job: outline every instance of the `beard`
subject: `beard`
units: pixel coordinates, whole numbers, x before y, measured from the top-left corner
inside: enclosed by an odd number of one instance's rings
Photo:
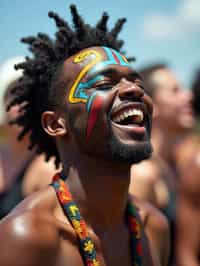
[[[119,141],[114,135],[111,130],[111,134],[107,147],[106,158],[109,160],[115,161],[120,163],[135,164],[140,162],[143,160],[150,158],[151,155],[153,150],[152,146],[150,142],[151,141],[142,141],[138,143],[130,144],[125,144]]]
[[[81,126],[82,122],[81,119],[75,120],[73,114],[70,114],[69,117],[70,124],[76,137],[75,137],[79,147],[83,153],[87,154],[90,157],[95,157],[101,159],[107,159],[105,160],[121,163],[125,163],[130,165],[141,162],[143,160],[147,159],[151,156],[153,149],[148,136],[146,140],[137,141],[137,142],[133,144],[126,144],[120,141],[115,135],[112,129],[110,120],[108,117],[107,124],[108,125],[107,132],[107,136],[104,135],[104,140],[101,145],[97,136],[97,132],[102,132],[102,129],[98,126],[96,126],[93,133],[93,137],[91,138],[89,143],[86,145],[84,140],[85,134],[83,128],[85,128]],[[149,131],[150,133],[150,127],[148,123]]]
[[[109,131],[108,143],[106,149],[107,149],[106,156],[107,160],[110,160],[115,161],[121,163],[125,163],[129,164],[129,165],[138,163],[144,160],[149,159],[153,151],[153,148],[150,141],[150,134],[146,138],[146,140],[141,140],[133,144],[127,144],[123,143],[119,140],[117,138],[114,133],[112,129],[111,124],[110,116],[108,116],[107,120]],[[147,131],[150,133],[151,131],[151,120],[147,121]]]

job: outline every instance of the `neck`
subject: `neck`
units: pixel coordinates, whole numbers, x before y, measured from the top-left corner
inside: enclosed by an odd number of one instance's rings
[[[129,167],[120,166],[116,167],[117,162],[113,163],[88,158],[84,161],[83,158],[79,158],[79,160],[72,164],[66,163],[64,164],[64,173],[67,178],[66,182],[73,197],[79,208],[82,215],[86,221],[86,224],[100,228],[112,228],[113,226],[117,226],[123,223],[128,196],[129,178]]]

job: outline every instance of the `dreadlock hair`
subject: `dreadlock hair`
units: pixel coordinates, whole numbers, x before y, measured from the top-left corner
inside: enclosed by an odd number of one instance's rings
[[[153,83],[152,78],[152,74],[156,71],[167,68],[167,65],[163,63],[155,63],[144,67],[139,70],[139,73],[143,79],[145,86],[145,92],[149,94],[153,99],[156,88],[154,84]]]
[[[30,142],[29,149],[35,148],[37,153],[45,153],[47,162],[53,156],[55,156],[55,164],[59,167],[60,159],[55,142],[51,137],[46,134],[41,125],[41,115],[45,110],[61,106],[63,97],[60,97],[59,93],[61,85],[58,81],[59,73],[63,62],[69,57],[86,48],[94,46],[108,46],[121,52],[124,41],[117,38],[126,20],[125,18],[118,19],[113,28],[109,31],[107,27],[109,16],[105,11],[95,27],[93,27],[86,23],[79,14],[75,5],[71,5],[70,8],[72,17],[73,25],[71,26],[57,14],[51,11],[47,15],[54,20],[57,27],[54,41],[47,35],[43,33],[38,33],[37,36],[29,36],[20,40],[28,45],[33,57],[26,57],[25,61],[15,66],[16,69],[23,69],[23,75],[16,86],[12,89],[13,98],[7,107],[7,111],[14,105],[25,103],[20,109],[20,114],[15,121],[10,121],[21,126],[22,130],[17,138],[20,140],[28,133],[30,134]],[[64,88],[61,93],[64,95]]]
[[[198,117],[199,119],[200,115],[200,68],[196,73],[192,86],[192,91],[194,96],[193,99],[193,106],[195,113]]]

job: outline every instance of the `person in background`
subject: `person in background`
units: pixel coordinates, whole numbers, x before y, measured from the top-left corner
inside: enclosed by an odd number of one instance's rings
[[[1,102],[0,106],[1,130],[3,133],[1,137],[0,152],[0,218],[4,217],[8,212],[20,202],[25,196],[42,187],[50,182],[50,176],[55,168],[52,162],[45,163],[44,156],[36,156],[34,151],[27,150],[28,142],[28,136],[24,138],[21,142],[17,140],[21,127],[17,125],[9,125],[9,121],[14,120],[18,117],[19,113],[20,105],[13,106],[8,112],[5,111],[7,103],[12,99],[12,88],[17,85],[18,80],[22,75],[22,71],[16,71],[13,65],[25,59],[22,57],[16,57],[6,61],[0,68],[0,80]],[[34,167],[35,179],[32,178],[33,170],[33,165]]]
[[[171,252],[172,252],[169,264],[173,266],[174,260],[174,246],[175,240],[174,233],[176,214],[176,201],[179,179],[179,175],[177,171],[175,152],[178,146],[188,135],[194,126],[194,117],[192,109],[192,99],[191,92],[184,89],[171,70],[164,64],[157,63],[159,64],[153,64],[141,69],[140,73],[143,78],[146,90],[146,92],[153,98],[154,108],[152,134],[152,140],[154,152],[152,158],[137,165],[133,165],[131,169],[131,177],[130,192],[139,198],[150,202],[161,210],[167,217],[170,223],[171,233]]]
[[[0,66],[0,148],[1,152],[0,161],[0,192],[4,191],[7,187],[9,187],[12,182],[12,174],[7,174],[7,178],[3,172],[7,171],[11,171],[12,173],[14,166],[13,168],[11,164],[9,167],[5,165],[7,163],[10,156],[9,151],[12,149],[8,147],[13,145],[15,148],[15,145],[11,143],[11,145],[9,139],[13,140],[18,146],[23,145],[23,143],[17,143],[16,136],[17,136],[19,132],[17,131],[16,133],[16,126],[8,130],[7,123],[7,117],[9,114],[7,116],[5,109],[5,105],[6,91],[10,84],[11,84],[21,76],[22,72],[23,71],[18,71],[18,72],[14,70],[14,64],[19,62],[23,60],[23,57],[17,57],[9,59]],[[10,135],[14,135],[14,138],[10,137]],[[16,108],[14,108],[14,113]],[[5,161],[4,159],[5,156]]]
[[[10,210],[24,198],[22,191],[22,182],[24,173],[27,167],[30,163],[34,156],[34,152],[27,150],[28,141],[28,137],[24,138],[22,142],[17,141],[17,137],[20,131],[20,127],[17,125],[8,126],[8,121],[16,118],[18,114],[19,106],[16,105],[7,112],[5,111],[6,105],[11,98],[11,91],[13,87],[17,82],[17,80],[22,76],[22,71],[18,72],[14,70],[14,64],[25,59],[22,57],[17,57],[10,59],[3,64],[0,69],[0,82],[1,102],[0,106],[1,122],[1,130],[4,134],[3,133],[0,149],[0,178],[1,182],[0,193],[0,218],[4,217]]]
[[[149,157],[152,151],[150,139],[151,119],[153,108],[151,98],[144,92],[142,80],[121,52],[123,41],[117,38],[126,19],[119,19],[110,31],[107,26],[108,14],[105,12],[94,27],[86,23],[79,14],[75,5],[70,5],[73,27],[54,12],[49,12],[49,16],[56,22],[57,30],[54,41],[45,33],[40,33],[35,37],[22,38],[24,42],[28,44],[33,56],[16,67],[24,69],[24,74],[19,84],[15,88],[13,100],[8,104],[8,109],[17,104],[27,103],[16,123],[22,125],[22,136],[29,134],[31,147],[36,149],[38,153],[44,152],[47,159],[55,155],[57,167],[62,161],[63,170],[55,175],[51,185],[33,194],[27,198],[0,222],[0,242],[4,243],[1,248],[0,261],[1,266],[16,266],[16,260],[19,266],[64,266],[98,266],[102,265],[115,266],[141,265],[146,266],[165,266],[168,259],[169,242],[168,235],[168,225],[166,219],[159,211],[147,204],[143,204],[128,193],[130,178],[130,167],[132,163],[136,163]],[[7,255],[12,248],[12,256]]]
[[[199,130],[200,112],[200,71],[198,71],[195,77],[194,81],[192,85],[193,99],[193,106],[196,118],[196,125],[195,129],[190,136],[188,136],[179,148],[176,153],[178,170],[180,174],[180,185],[178,201],[177,216],[177,266],[200,266],[200,134]]]

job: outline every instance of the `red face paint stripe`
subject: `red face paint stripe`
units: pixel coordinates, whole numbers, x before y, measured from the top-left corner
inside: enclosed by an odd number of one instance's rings
[[[91,109],[89,115],[87,128],[86,139],[88,141],[93,129],[97,119],[98,114],[101,108],[103,101],[103,100],[102,96],[96,96],[96,97],[91,107]]]
[[[120,64],[120,62],[118,58],[114,52],[112,51],[111,51],[114,58],[117,63]]]

